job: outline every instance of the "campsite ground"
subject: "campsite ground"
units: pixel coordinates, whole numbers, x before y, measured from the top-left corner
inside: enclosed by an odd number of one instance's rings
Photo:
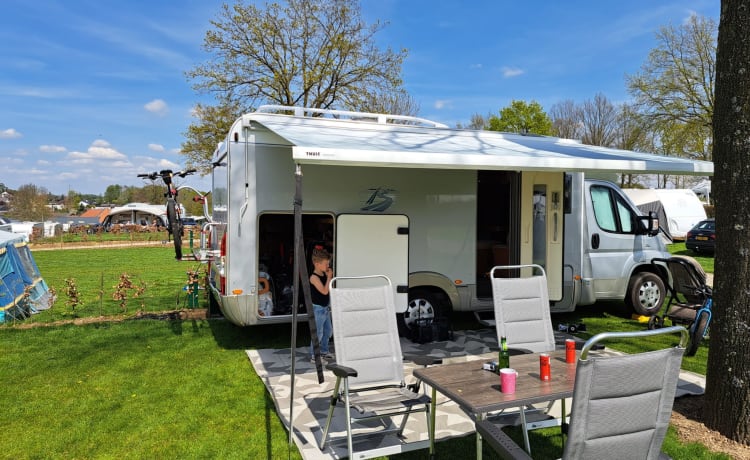
[[[161,308],[150,308],[144,311],[121,314],[98,315],[103,300],[100,292],[102,288],[106,289],[115,282],[114,278],[104,278],[111,272],[118,274],[123,270],[133,271],[144,270],[139,276],[149,287],[146,293],[152,293],[148,300],[158,306],[174,305],[174,294],[183,290],[186,264],[175,264],[171,259],[171,247],[164,245],[160,248],[144,249],[117,249],[110,251],[83,251],[76,252],[63,251],[58,255],[45,251],[36,257],[45,278],[61,292],[64,278],[72,276],[79,277],[79,285],[85,292],[83,298],[86,302],[82,309],[76,311],[76,317],[62,315],[51,321],[41,321],[33,317],[33,321],[24,321],[12,326],[6,325],[9,329],[48,326],[62,326],[69,324],[85,326],[93,323],[120,322],[129,319],[165,320],[172,324],[209,323],[215,320],[205,321],[206,309],[178,309],[165,311]],[[729,440],[720,434],[707,428],[702,419],[704,396],[678,398],[676,402],[671,422],[683,443],[700,443],[712,451],[725,453],[735,459],[750,459],[750,447]],[[140,268],[159,264],[149,259],[153,251],[157,260],[170,260],[170,264],[163,266],[168,271],[175,271],[174,278],[165,283],[166,273],[161,269],[158,281],[150,279],[149,274],[158,270],[148,270]],[[77,265],[68,261],[69,257],[87,259],[86,267],[92,269],[90,273],[77,269],[74,275],[69,268]],[[603,313],[623,322],[627,321],[621,311],[615,307],[610,311]],[[457,323],[457,327],[479,327],[475,324],[471,326],[472,318],[468,315]],[[66,310],[65,296],[59,294],[56,310]],[[589,323],[587,312],[602,310],[580,309],[580,319]],[[93,278],[94,282],[89,285],[83,279]],[[128,247],[139,243],[125,242]],[[96,262],[101,257],[101,263]]]
[[[684,443],[700,443],[713,452],[721,452],[730,456],[734,459],[750,459],[750,448],[727,438],[716,431],[710,429],[704,424],[703,413],[704,396],[686,396],[675,400],[671,423],[677,430],[680,440]],[[206,320],[207,309],[183,309],[153,313],[142,313],[135,318],[180,321]],[[13,327],[24,329],[49,326],[61,326],[67,324],[81,325],[108,322],[119,322],[125,320],[125,315],[114,315],[112,316],[88,317],[44,323],[39,322],[19,324]]]

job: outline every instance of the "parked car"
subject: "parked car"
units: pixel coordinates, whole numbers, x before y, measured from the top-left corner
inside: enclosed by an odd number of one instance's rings
[[[713,253],[715,249],[715,242],[716,238],[715,229],[715,219],[711,218],[700,221],[689,231],[687,232],[685,245],[689,249],[697,253],[705,252],[708,253]]]

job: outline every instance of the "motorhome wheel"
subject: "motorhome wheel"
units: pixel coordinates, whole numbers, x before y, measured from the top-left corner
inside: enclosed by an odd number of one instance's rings
[[[440,305],[440,301],[438,296],[427,290],[416,289],[409,293],[409,302],[406,311],[402,314],[402,318],[404,325],[408,330],[414,327],[417,321],[432,321],[434,318],[442,316],[442,309]]]
[[[631,283],[629,298],[629,302],[635,313],[646,316],[650,316],[656,314],[660,309],[664,299],[665,289],[664,283],[658,275],[650,272],[641,272],[634,277]]]

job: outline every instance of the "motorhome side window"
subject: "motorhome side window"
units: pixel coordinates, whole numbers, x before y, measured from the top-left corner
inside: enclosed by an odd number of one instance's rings
[[[622,197],[612,192],[612,189],[602,186],[592,186],[590,190],[595,218],[598,225],[602,230],[617,233],[634,233],[634,227],[635,217],[632,211]]]

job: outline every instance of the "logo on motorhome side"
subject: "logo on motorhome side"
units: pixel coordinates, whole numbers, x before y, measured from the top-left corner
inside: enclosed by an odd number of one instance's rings
[[[383,212],[390,208],[395,201],[397,196],[396,190],[382,187],[368,189],[367,196],[363,206],[359,209],[362,211]]]

